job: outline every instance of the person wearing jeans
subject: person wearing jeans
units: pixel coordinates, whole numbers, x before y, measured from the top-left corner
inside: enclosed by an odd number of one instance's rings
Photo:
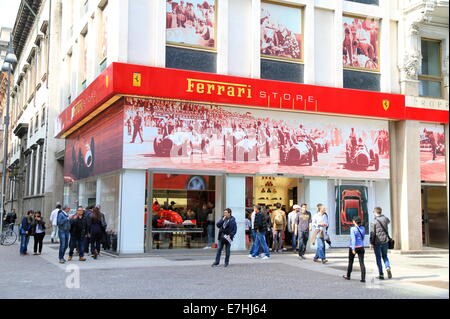
[[[68,247],[70,233],[70,222],[68,212],[69,214],[70,209],[71,208],[66,205],[64,205],[62,210],[59,211],[57,215],[57,219],[58,233],[60,242],[59,253],[59,262],[61,263],[65,263],[66,261],[64,258],[65,253]]]
[[[295,232],[295,220],[297,215],[300,210],[300,206],[298,205],[294,205],[293,207],[293,211],[291,211],[288,215],[288,231],[291,235],[292,241],[292,247],[294,254],[298,248],[298,239],[297,232]]]
[[[318,263],[320,258],[323,264],[327,262],[325,250],[325,235],[326,229],[328,225],[328,219],[325,206],[322,204],[317,204],[318,212],[313,216],[312,223],[315,235],[315,239],[317,246],[316,254],[313,261]]]
[[[50,221],[52,225],[51,242],[53,243],[57,240],[58,236],[58,235],[57,216],[59,211],[61,210],[61,205],[59,204],[57,204],[55,209],[51,212],[50,217]]]
[[[382,215],[382,209],[379,207],[375,207],[373,212],[375,217],[371,224],[370,241],[375,253],[377,265],[379,272],[379,279],[383,280],[384,278],[382,259],[384,263],[389,279],[392,278],[391,266],[388,258],[389,236],[387,232],[388,227],[390,220],[386,216]]]
[[[350,230],[349,257],[347,274],[342,277],[347,280],[350,280],[351,274],[352,272],[354,259],[356,254],[358,254],[358,258],[360,266],[361,272],[361,282],[365,282],[366,271],[364,263],[364,256],[365,252],[364,245],[365,227],[360,225],[362,222],[360,216],[355,216],[353,219],[354,228],[353,226]]]
[[[282,243],[283,245],[282,238],[283,232],[286,228],[286,224],[287,224],[285,212],[281,209],[281,204],[277,202],[276,207],[277,209],[272,213],[271,222],[273,226],[273,251],[276,252],[281,252],[282,250]]]
[[[219,229],[219,245],[216,256],[215,261],[212,265],[214,267],[219,265],[220,261],[221,253],[224,247],[225,247],[226,254],[224,266],[228,268],[230,256],[230,250],[232,241],[237,231],[237,227],[235,219],[232,215],[231,209],[227,208],[224,211],[224,215],[222,219],[216,224]]]
[[[312,220],[311,213],[307,210],[307,206],[305,203],[300,206],[300,212],[298,212],[296,217],[294,221],[294,232],[297,236],[298,240],[299,256],[300,259],[305,259],[304,255],[306,251],[306,248],[309,237],[309,233],[312,228],[311,223],[312,225]]]
[[[255,213],[254,218],[254,229],[256,237],[251,249],[249,257],[254,259],[258,257],[257,256],[261,246],[265,255],[262,259],[270,259],[270,254],[269,249],[267,245],[265,236],[267,228],[267,222],[265,216],[263,215],[259,206],[255,206],[254,209]]]
[[[75,217],[70,220],[70,231],[69,252],[69,256],[68,261],[72,260],[74,250],[78,245],[79,255],[79,261],[85,261],[84,255],[85,241],[87,234],[87,222],[84,216],[84,210],[82,206],[78,206],[77,211]]]
[[[31,233],[32,221],[32,217],[33,211],[31,210],[29,211],[28,211],[26,216],[22,218],[20,230],[20,256],[24,256],[28,255],[27,250],[28,245]]]

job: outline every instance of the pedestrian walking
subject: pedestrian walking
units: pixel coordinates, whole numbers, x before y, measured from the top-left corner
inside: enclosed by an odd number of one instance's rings
[[[257,212],[257,206],[254,206],[253,209],[252,213],[250,214],[251,230],[253,244],[252,245],[248,256],[250,257],[253,255],[253,251],[256,247],[255,242],[256,244],[256,230],[254,226],[255,220],[255,216]],[[256,254],[260,252],[258,251],[257,251]]]
[[[55,209],[51,212],[50,217],[50,222],[52,226],[51,241],[53,243],[58,240],[59,237],[58,234],[57,217],[58,213],[61,209],[61,205],[59,204],[57,204]]]
[[[218,266],[220,262],[221,252],[225,246],[226,257],[225,258],[224,266],[228,268],[230,257],[230,251],[232,242],[237,230],[237,227],[235,219],[232,215],[231,209],[227,208],[224,210],[224,214],[221,220],[218,221],[216,225],[219,229],[219,233],[218,237],[219,243],[219,247],[218,247],[215,261],[211,266]]]
[[[353,264],[355,256],[357,253],[360,266],[361,274],[361,282],[365,282],[366,271],[364,261],[364,256],[365,252],[364,245],[365,227],[360,225],[362,222],[360,216],[355,216],[353,219],[353,226],[350,230],[349,255],[347,274],[342,277],[345,279],[350,280],[353,267]]]
[[[293,210],[288,214],[288,231],[291,235],[292,241],[292,249],[295,254],[298,249],[297,233],[295,231],[295,220],[297,215],[300,210],[300,206],[296,204],[296,205],[293,206]]]
[[[261,210],[260,206],[256,205],[254,208],[255,214],[254,221],[254,225],[255,235],[256,239],[251,249],[251,253],[249,257],[254,259],[257,258],[258,253],[261,246],[265,255],[262,259],[270,259],[270,254],[269,249],[267,245],[265,236],[267,229],[267,221]]]
[[[85,261],[84,255],[85,239],[87,235],[87,223],[86,219],[84,215],[84,210],[82,206],[78,206],[76,213],[73,218],[70,219],[70,233],[69,254],[68,261],[72,260],[74,249],[78,246],[79,256],[79,261]]]
[[[32,214],[33,216],[33,210],[28,210],[27,215],[23,217],[21,221],[21,225],[19,230],[20,236],[20,254],[21,256],[25,256],[30,255],[27,253],[27,249],[31,232],[31,228],[33,221]]]
[[[271,220],[272,225],[273,229],[273,251],[278,253],[282,251],[282,236],[287,224],[285,212],[281,209],[281,205],[280,203],[276,203],[276,210],[272,213]]]
[[[315,242],[317,246],[316,252],[315,256],[313,260],[315,262],[320,262],[319,258],[324,265],[328,261],[326,258],[325,240],[326,234],[326,229],[328,225],[328,219],[325,206],[322,204],[318,204],[317,206],[318,212],[312,217],[313,235],[313,242]]]
[[[100,210],[100,206],[96,205],[93,209],[93,214],[92,212],[91,217],[88,221],[88,230],[91,243],[91,253],[93,258],[96,260],[100,252],[100,248],[102,240],[105,234],[107,225],[104,214]]]
[[[70,230],[70,221],[69,217],[70,207],[66,205],[64,205],[57,215],[57,220],[58,234],[60,243],[59,252],[59,263],[64,263],[67,261],[63,258],[68,247],[69,242]]]
[[[45,222],[42,217],[40,211],[37,211],[35,214],[34,220],[31,227],[31,234],[34,238],[34,251],[33,255],[40,255],[42,252],[43,242],[45,235],[45,228],[46,230]]]
[[[90,238],[88,230],[86,230],[86,236],[84,240],[84,253],[87,254],[89,253],[90,242]],[[87,207],[84,213],[84,216],[86,220],[86,224],[89,219],[90,219],[94,205],[91,205]]]
[[[249,214],[250,213],[246,212],[245,221],[245,232],[246,246],[247,250],[250,246],[250,240],[252,225],[251,219],[249,218]]]
[[[274,239],[273,232],[273,226],[271,220],[272,212],[266,204],[263,209],[262,207],[261,210],[267,226],[265,238],[266,238],[266,243],[268,246],[270,251],[272,251],[273,243],[273,237]],[[260,253],[262,253],[262,246],[260,246]]]
[[[375,207],[373,212],[375,217],[371,224],[370,241],[375,253],[376,259],[377,264],[379,272],[379,279],[384,280],[384,276],[383,269],[382,258],[384,263],[389,280],[392,278],[391,265],[388,256],[389,243],[390,239],[388,232],[388,227],[390,220],[386,216],[382,215],[382,209],[379,207]]]
[[[208,207],[206,219],[207,227],[207,235],[208,239],[207,246],[204,248],[211,248],[211,247],[214,242],[214,211],[212,208]]]
[[[7,213],[5,217],[5,224],[8,225],[9,225],[10,230],[14,231],[14,227],[17,217],[17,215],[14,208],[10,210],[12,211],[8,213]]]
[[[312,217],[311,213],[307,209],[307,204],[303,203],[300,208],[300,210],[297,214],[294,223],[294,231],[298,239],[298,253],[300,259],[306,259],[304,256],[306,252],[307,243],[309,238],[309,234],[312,229]]]

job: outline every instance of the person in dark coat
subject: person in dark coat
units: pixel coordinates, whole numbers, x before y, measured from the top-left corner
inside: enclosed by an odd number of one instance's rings
[[[5,224],[9,226],[11,230],[14,230],[14,225],[16,221],[17,217],[16,213],[14,208],[6,215],[5,220]]]
[[[218,238],[219,242],[219,246],[217,252],[215,262],[211,265],[214,267],[219,265],[222,249],[225,247],[226,254],[224,266],[226,267],[229,265],[230,253],[231,244],[235,235],[237,231],[237,225],[235,219],[232,215],[231,209],[227,208],[224,211],[224,216],[218,221],[216,225],[219,229],[219,236]]]
[[[82,206],[78,206],[76,214],[70,221],[70,237],[69,250],[69,254],[68,261],[72,260],[74,250],[77,246],[79,250],[79,261],[85,261],[84,254],[84,248],[85,244],[84,241],[87,235],[87,221],[84,215],[84,210]]]
[[[96,260],[100,251],[100,247],[102,239],[106,231],[107,226],[104,214],[100,212],[100,206],[96,205],[93,209],[93,213],[88,221],[88,230],[91,243],[91,249],[92,257]]]

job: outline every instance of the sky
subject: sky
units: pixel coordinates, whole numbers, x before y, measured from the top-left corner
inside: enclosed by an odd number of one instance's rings
[[[8,27],[13,28],[16,18],[18,9],[21,1],[19,0],[0,0],[0,27]]]

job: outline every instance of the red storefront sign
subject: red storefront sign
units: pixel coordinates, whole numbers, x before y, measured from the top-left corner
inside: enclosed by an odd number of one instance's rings
[[[276,110],[295,111],[365,117],[394,120],[403,120],[407,119],[443,123],[448,123],[448,111],[428,110],[405,107],[405,96],[396,94],[374,92],[300,84],[286,82],[238,77],[198,72],[119,63],[112,63],[72,104],[59,115],[56,136],[65,137],[99,113],[121,95],[144,96],[150,96],[165,99],[172,99],[217,104],[264,108]]]

